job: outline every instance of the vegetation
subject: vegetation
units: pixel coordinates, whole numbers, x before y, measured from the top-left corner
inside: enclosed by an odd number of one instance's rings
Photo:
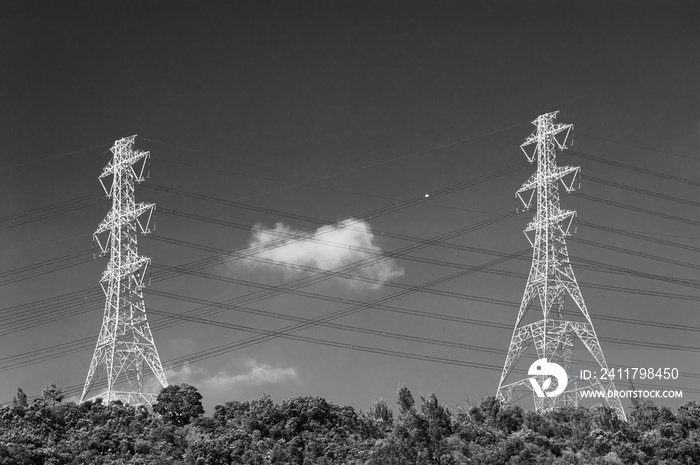
[[[700,463],[700,406],[691,401],[674,413],[670,409],[640,402],[630,413],[630,423],[621,422],[609,409],[565,409],[539,414],[516,407],[504,407],[493,398],[485,398],[479,404],[450,411],[433,394],[416,400],[405,385],[399,388],[397,416],[381,398],[375,401],[368,412],[359,412],[351,407],[339,406],[318,397],[292,398],[277,404],[267,395],[249,402],[230,402],[217,406],[211,417],[204,417],[200,394],[190,385],[172,386],[162,391],[152,411],[115,402],[106,405],[99,400],[82,404],[62,403],[63,389],[52,383],[44,388],[42,397],[29,404],[20,389],[13,405],[0,408],[0,464],[186,464],[190,465],[219,464],[365,464],[369,465],[434,464],[524,465],[529,464],[636,464],[675,465]]]

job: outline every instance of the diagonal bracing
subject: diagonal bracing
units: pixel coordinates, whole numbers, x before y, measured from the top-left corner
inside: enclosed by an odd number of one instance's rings
[[[155,203],[135,203],[134,186],[145,179],[150,153],[132,150],[136,135],[116,140],[112,148],[113,158],[98,177],[107,196],[112,199],[112,208],[95,232],[93,238],[99,257],[109,254],[110,260],[100,282],[106,298],[103,321],[81,397],[83,403],[100,379],[106,378],[107,389],[91,398],[99,397],[106,401],[120,400],[127,403],[152,405],[157,394],[144,392],[144,376],[151,372],[164,388],[168,385],[147,319],[142,290],[150,259],[139,255],[137,248],[137,234],[148,234],[154,222]]]
[[[582,388],[606,392],[615,390],[613,381],[595,378],[585,381],[569,374],[575,343],[580,341],[601,369],[609,369],[569,259],[565,238],[569,235],[577,212],[560,208],[559,187],[560,183],[568,193],[575,190],[580,176],[579,167],[566,166],[562,167],[556,165],[556,149],[564,150],[573,126],[554,122],[558,111],[541,115],[533,123],[537,128],[520,147],[530,162],[537,162],[537,170],[516,193],[516,201],[527,209],[536,206],[536,213],[524,231],[533,249],[532,263],[496,395],[503,403],[511,403],[532,391],[536,411],[547,411],[559,406],[577,406]],[[535,390],[535,381],[551,394],[559,390],[559,381],[552,376],[538,375],[513,381],[515,368],[521,356],[533,345],[539,362],[545,359],[545,364],[557,364],[566,372],[568,384],[559,395],[543,396]],[[570,321],[563,318],[565,303],[570,299],[576,305],[581,321]],[[626,419],[625,412],[618,397],[602,397],[603,402],[615,411],[620,418]],[[539,304],[543,318],[525,325],[524,318],[529,309]],[[538,369],[542,364],[532,364]]]

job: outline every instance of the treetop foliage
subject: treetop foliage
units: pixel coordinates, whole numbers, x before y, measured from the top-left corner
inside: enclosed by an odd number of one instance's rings
[[[202,395],[198,392],[196,388],[188,384],[184,383],[180,385],[171,385],[161,390],[153,406],[153,411],[167,419],[171,423],[177,426],[183,426],[188,424],[205,413],[202,404]]]
[[[564,408],[541,414],[514,406],[504,406],[491,396],[452,412],[432,394],[415,398],[406,386],[398,389],[396,415],[383,399],[376,399],[367,412],[335,404],[319,397],[298,397],[276,403],[267,395],[251,401],[232,401],[216,407],[211,417],[203,417],[202,397],[195,387],[184,384],[163,388],[152,411],[116,402],[62,403],[63,389],[51,382],[42,392],[42,397],[29,404],[20,389],[12,406],[0,407],[0,464],[162,464],[185,465],[228,464],[311,464],[390,465],[395,464],[562,465],[566,464],[595,465],[629,464],[672,465],[700,463],[700,406],[694,401],[681,406],[676,413],[648,402],[639,403],[630,413],[630,423],[621,422],[609,408]]]

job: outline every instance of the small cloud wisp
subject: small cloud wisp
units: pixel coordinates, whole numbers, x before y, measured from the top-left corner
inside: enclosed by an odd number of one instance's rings
[[[254,386],[271,383],[278,383],[298,379],[297,369],[292,367],[286,368],[275,367],[265,363],[260,363],[254,360],[250,360],[246,362],[247,371],[239,374],[230,375],[225,372],[221,372],[205,380],[205,384],[212,387],[224,387],[238,385],[250,385]]]

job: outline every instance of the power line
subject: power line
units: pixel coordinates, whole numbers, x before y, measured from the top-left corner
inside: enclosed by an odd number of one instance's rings
[[[195,215],[181,213],[181,212],[166,210],[166,213],[203,220],[225,225],[239,227],[248,229],[247,225],[245,225],[219,220],[209,219]],[[482,253],[497,254],[496,252],[478,248],[446,243],[442,242],[434,245],[445,247],[451,247],[463,250]],[[587,243],[594,246],[606,248],[632,254],[641,255],[629,250],[624,250],[603,244],[595,243],[581,239],[580,242]],[[630,270],[621,270],[628,274],[637,275],[644,277],[660,279],[670,281],[672,278],[661,277],[654,275],[637,272]],[[395,237],[407,240],[417,240],[419,239],[409,236],[387,233],[387,237]],[[440,265],[455,266],[448,262],[432,261],[432,263]],[[664,260],[663,257],[651,256],[647,254],[642,254],[646,258],[650,258],[658,260]],[[602,267],[609,266],[598,262],[591,262],[595,265]],[[688,266],[692,266],[692,264],[674,261],[674,263]],[[425,262],[430,261],[426,259],[421,259]],[[223,252],[221,249],[217,252]],[[313,240],[319,241],[317,238]]]
[[[37,277],[49,273],[62,270],[93,261],[91,251],[82,251],[63,256],[18,268],[8,271],[0,273],[0,286],[2,286]]]
[[[300,283],[305,285],[309,285],[308,283],[304,284],[304,282],[309,280],[304,278],[305,279],[297,280],[295,284],[300,285]],[[241,300],[246,298],[247,297],[256,296],[260,296],[260,292],[256,293],[250,294],[247,296],[242,296],[244,297],[237,300]],[[279,289],[272,287],[271,290],[275,293],[279,292]],[[413,250],[416,248],[407,248],[407,250]],[[327,279],[327,277],[322,277],[322,279]],[[410,290],[414,292],[415,292],[415,289]],[[251,301],[250,297],[247,301]],[[314,281],[311,282],[318,282],[318,280]],[[339,267],[342,268],[348,268],[346,267]],[[367,266],[366,262],[364,265]],[[369,264],[373,263],[371,262],[371,260]],[[360,263],[362,262],[364,261],[360,261]]]
[[[667,151],[629,143],[593,135],[581,133],[577,131],[574,132],[577,137],[581,136],[584,137],[613,143],[626,146],[650,151],[664,154],[678,157],[691,160],[700,161],[700,159],[694,157],[683,155],[673,152]]]
[[[433,198],[448,194],[467,187],[490,180],[494,178],[508,173],[518,168],[518,164],[514,166],[479,177],[466,182],[459,183],[433,193]],[[370,219],[394,211],[394,207],[406,208],[421,202],[425,201],[425,197],[415,197],[404,202],[398,202],[394,205],[387,207],[383,207],[362,216]],[[291,215],[278,210],[265,209],[264,212],[301,219],[319,224],[326,224],[326,222],[308,217],[304,217],[299,215]],[[261,207],[255,207],[237,202],[214,198],[209,198],[210,201],[231,205],[233,204],[238,207],[252,209],[260,211]],[[45,210],[55,209],[63,204],[55,204],[41,209]],[[177,191],[178,194],[193,196],[196,194]],[[27,216],[32,212],[25,212],[19,215]],[[74,202],[82,199],[75,199],[69,202]],[[51,214],[58,214],[60,212]]]
[[[413,197],[407,200],[376,209],[371,212],[354,217],[359,221],[364,221],[426,202],[428,198],[435,198],[450,194],[481,183],[489,181],[527,166],[527,163],[519,163],[497,171],[490,173],[428,193],[429,197],[424,195]],[[163,186],[151,184],[145,186],[155,190],[228,206],[246,209],[279,216],[283,215],[287,217],[318,224],[327,224],[315,218],[299,214],[294,214],[270,208],[246,204],[238,201],[234,201]]]
[[[583,179],[597,183],[636,193],[650,196],[661,199],[696,207],[700,207],[700,202],[690,200],[651,191],[619,183],[601,179],[593,176],[582,175]]]
[[[612,166],[653,176],[696,187],[700,187],[700,182],[692,179],[677,176],[628,164],[611,160],[577,151],[566,149],[564,152],[578,157]]]
[[[616,234],[631,238],[655,243],[666,246],[694,252],[700,252],[700,247],[697,247],[648,236],[634,231],[624,230],[581,220],[579,220],[577,225],[585,226],[602,231]]]
[[[487,253],[490,251],[480,250],[478,251],[483,253],[485,252]],[[442,263],[438,261],[439,262],[434,262],[437,264],[445,264],[443,263]],[[518,275],[513,274],[509,274],[512,276],[516,276]],[[435,245],[439,245],[441,244],[437,244]],[[21,329],[23,328],[19,328],[17,329]],[[210,262],[209,264],[211,264]],[[31,326],[30,324],[29,326]],[[448,265],[449,267],[449,264]]]
[[[666,257],[640,252],[626,248],[611,245],[591,240],[571,237],[570,241],[608,250],[614,251],[625,254],[656,261],[663,262],[679,266],[700,270],[700,266],[694,263],[672,259]]]
[[[498,134],[510,130],[528,125],[530,122],[521,122],[513,125],[501,128],[485,133],[442,145],[423,150],[400,155],[387,160],[375,162],[370,164],[329,175],[319,177],[312,180],[301,183],[295,183],[289,186],[286,186],[270,192],[275,192],[291,188],[314,183],[338,177],[392,163],[454,147]],[[148,139],[143,139],[151,142],[158,143],[187,150],[194,151],[198,153],[206,153],[206,151],[177,145],[165,142]]]
[[[98,194],[92,194],[51,205],[34,209],[0,218],[0,230],[4,230],[28,224],[33,222],[83,209],[92,206],[103,203]]]
[[[479,323],[476,321],[471,321],[471,323]],[[243,283],[247,285],[248,284],[250,283]],[[646,322],[647,324],[650,322]],[[618,341],[614,341],[614,342],[618,342]],[[510,304],[514,305],[513,303]],[[622,341],[620,341],[620,342],[624,342]],[[500,303],[502,302],[497,302]],[[627,342],[626,340],[625,342]]]
[[[105,147],[108,147],[112,144],[102,144],[94,146],[76,150],[42,158],[26,162],[0,167],[0,171],[4,171],[39,163],[46,161],[60,158],[81,153],[86,152]]]
[[[581,268],[645,278],[693,287],[700,287],[700,281],[677,278],[648,273],[617,266],[613,266],[593,260],[579,259],[582,263],[589,264]],[[210,252],[235,256],[235,254],[222,249],[214,248],[175,239],[156,236],[157,240]],[[444,241],[433,244],[438,247],[444,247],[497,256],[503,256],[507,254],[491,250],[449,243]],[[166,213],[202,221],[210,221],[219,225],[247,229],[247,226],[232,222],[204,217],[168,210]],[[406,260],[455,268],[464,268],[469,266],[449,261],[401,255]],[[307,241],[321,244],[332,247],[345,247],[344,245],[331,243],[315,238],[306,238]],[[590,241],[585,241],[590,245],[614,249],[621,252],[635,253],[626,249],[612,247]],[[407,240],[419,241],[421,239],[409,236],[386,233],[386,237],[395,237]],[[661,257],[638,253],[636,255],[646,258],[657,259],[661,261],[669,261]],[[363,252],[377,254],[376,250],[366,249],[359,247],[354,248]],[[509,276],[520,277],[515,273],[500,271],[492,271],[496,273],[505,274]],[[248,255],[247,259],[270,262],[271,261]],[[363,279],[369,282],[367,278],[356,278],[352,276],[344,276],[351,279]],[[284,233],[270,233],[284,238]],[[626,291],[630,288],[619,288],[619,290]],[[696,268],[694,264],[685,264],[691,267]]]
[[[685,324],[681,325],[610,316],[600,314],[590,313],[594,317],[611,321],[629,324],[629,323],[677,330],[694,331],[700,331],[700,327],[689,326]],[[493,304],[508,307],[518,307],[518,303],[499,299],[480,297],[466,294],[434,289],[425,289],[421,292],[428,292],[432,294],[454,298]],[[186,247],[222,254],[231,254],[225,250],[179,240],[153,235],[152,239]],[[391,287],[408,288],[412,286],[366,277],[360,277],[346,273],[331,271],[326,272],[334,275],[332,276],[348,279],[354,279],[373,284],[380,284]],[[435,264],[461,269],[475,268],[473,266],[444,261],[435,261]],[[288,266],[288,264],[251,255],[248,259],[283,266]],[[320,269],[308,266],[294,265],[298,269],[317,273]],[[512,254],[500,253],[491,254],[504,258]],[[247,281],[239,283],[247,286],[254,285]],[[402,255],[402,259],[413,259],[414,257]],[[488,272],[488,269],[483,269],[482,272]],[[489,253],[483,249],[482,253]],[[516,278],[521,276],[513,274]],[[522,257],[517,255],[516,259]]]
[[[91,236],[90,234],[80,234],[60,239],[35,243],[26,246],[9,249],[0,250],[0,254],[4,254],[14,252],[26,250],[43,246],[48,245],[56,244],[61,242],[65,242],[71,240]]]
[[[572,193],[573,196],[591,201],[616,207],[665,219],[695,226],[700,226],[700,221],[693,220],[689,218],[686,218],[655,211],[644,208],[618,202],[611,200],[580,193]]]
[[[20,327],[20,329],[21,329],[21,328]]]
[[[682,203],[693,206],[700,206],[700,202],[696,202],[650,191],[644,189],[640,189],[609,181],[598,178],[582,175],[584,179],[622,189],[653,196],[664,199]],[[16,217],[28,216],[34,213],[59,208],[78,201],[91,198],[95,196],[87,196],[52,205],[31,211],[25,212],[0,219],[0,223],[10,220]],[[12,282],[16,282],[16,280],[2,282],[1,284],[8,284]],[[65,267],[56,267],[54,271],[65,269]],[[178,212],[173,211],[169,211],[171,214],[178,215]],[[34,276],[33,274],[21,279],[26,279]],[[399,235],[390,235],[390,237],[402,237]],[[5,277],[3,272],[0,277]],[[179,216],[185,216],[180,213]],[[86,260],[80,263],[88,262]],[[78,208],[84,208],[82,206]]]
[[[452,317],[451,320],[466,322],[464,323],[487,325],[498,327],[507,328],[507,325],[503,325],[495,323],[488,322],[481,320],[467,319],[456,317]],[[155,295],[167,296],[181,300],[188,301],[196,301],[192,298],[189,298],[181,295],[177,296],[170,294],[157,291],[152,291]],[[314,294],[313,298],[323,298],[330,301],[348,303],[347,299],[336,299],[328,297],[321,297]],[[516,306],[518,305],[512,302],[496,301],[492,299],[487,299],[491,303],[495,303],[503,305]],[[435,314],[417,311],[408,314],[413,314],[417,316],[436,317]],[[610,339],[610,342],[630,343],[630,342],[634,344],[634,341],[625,341]],[[637,321],[636,323],[659,326],[664,326],[648,322]],[[209,302],[210,305],[216,305],[220,308],[223,304],[216,304]],[[458,294],[453,296],[460,297],[467,297]],[[617,318],[608,318],[614,322]],[[680,326],[678,327],[682,329],[691,329]],[[245,282],[244,285],[250,285],[251,283]],[[155,326],[160,329],[160,324]],[[265,286],[265,288],[272,288],[269,286]]]
[[[266,248],[273,247],[283,242],[288,244],[289,240],[283,241],[271,241],[256,247],[247,249],[249,253],[256,253]],[[188,264],[189,267],[205,267],[210,266],[218,261],[217,259],[204,259]],[[391,213],[396,208],[400,206],[398,203],[394,208],[394,206],[377,209],[372,212],[368,216]],[[510,213],[499,218],[492,219],[481,223],[480,228],[514,215]],[[176,275],[178,271],[175,271],[167,275],[158,276],[161,279]],[[492,176],[481,177],[479,181],[482,182],[491,178]],[[79,313],[83,312],[79,309],[71,314]],[[302,235],[298,235],[297,239],[305,237]],[[430,242],[425,241],[424,245],[430,244]],[[44,322],[48,320],[44,319],[41,321]],[[416,249],[415,245],[412,249]]]
[[[616,187],[650,195],[654,195],[659,197],[692,205],[698,206],[700,203],[656,193],[641,189],[633,188],[633,187],[607,181],[591,177],[586,177],[587,179],[602,183]],[[3,219],[0,219],[0,222],[8,220],[18,216],[26,216],[34,213],[62,207],[72,203],[75,203],[82,200],[89,199],[96,196],[86,196],[81,198],[71,200],[32,211],[26,212],[16,215],[12,215]],[[60,270],[64,268],[56,268]]]

